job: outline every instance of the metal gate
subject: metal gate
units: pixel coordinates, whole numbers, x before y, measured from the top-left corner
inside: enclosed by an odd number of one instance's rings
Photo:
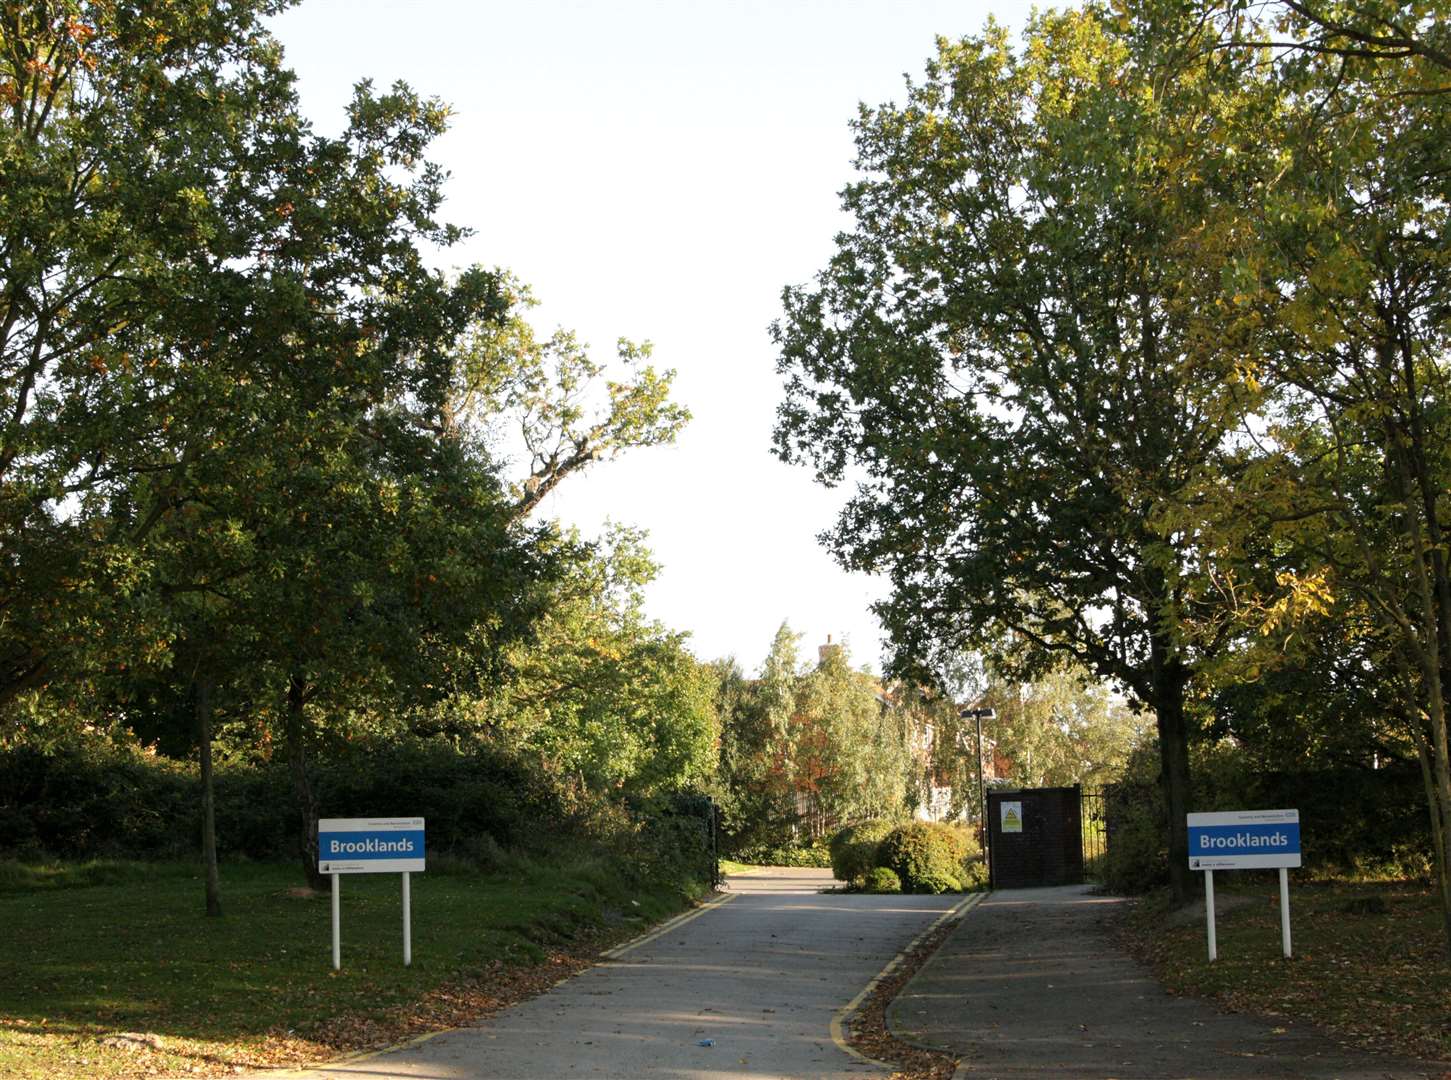
[[[1107,851],[1107,801],[1105,792],[1102,788],[1095,790],[1083,790],[1081,800],[1082,842],[1085,880],[1100,883],[1104,881],[1105,863]]]
[[[995,889],[1077,884],[1084,881],[1084,841],[1082,793],[1080,786],[1031,789],[1015,791],[992,791],[988,793],[989,863],[991,887]]]

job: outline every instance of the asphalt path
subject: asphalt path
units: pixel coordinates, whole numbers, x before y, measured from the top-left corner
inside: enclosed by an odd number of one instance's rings
[[[899,995],[888,1011],[888,1021],[895,1034],[960,1056],[959,1079],[1008,1080],[1061,1077],[1089,1080],[1408,1080],[1448,1076],[1448,1064],[1435,1065],[1357,1051],[1338,1044],[1330,1035],[1289,1016],[1266,1017],[1222,1011],[1206,1000],[1170,996],[1140,964],[1118,947],[1110,928],[1123,898],[1094,895],[1089,886],[997,891],[976,907]]]
[[[885,1075],[885,1070],[852,1054],[833,1037],[833,1020],[908,943],[962,900],[956,896],[868,895],[822,892],[833,884],[829,870],[774,869],[729,878],[727,900],[564,982],[548,992],[472,1026],[447,1032],[412,1046],[301,1074],[313,1080],[515,1078],[600,1077],[637,1078],[817,1078]]]

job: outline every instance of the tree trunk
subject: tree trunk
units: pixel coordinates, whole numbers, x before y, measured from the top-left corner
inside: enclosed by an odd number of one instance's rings
[[[209,679],[204,677],[194,680],[193,687],[195,717],[197,725],[202,809],[202,853],[204,865],[206,915],[219,918],[222,914],[216,844],[215,811],[212,753],[212,687]]]
[[[1451,804],[1441,798],[1428,745],[1423,739],[1417,739],[1418,756],[1427,799],[1435,860],[1438,897],[1441,903],[1448,953],[1451,953]]]
[[[285,739],[295,803],[300,816],[300,853],[305,880],[311,889],[320,890],[325,886],[325,878],[319,871],[319,856],[317,826],[318,806],[308,773],[305,718],[304,712],[307,698],[305,681],[296,673],[289,677],[285,715]]]
[[[1448,950],[1451,954],[1451,851],[1447,815],[1451,808],[1451,741],[1448,737],[1447,688],[1441,676],[1448,651],[1445,609],[1439,602],[1439,592],[1444,583],[1444,563],[1435,558],[1430,538],[1440,535],[1434,519],[1423,516],[1423,505],[1415,499],[1416,480],[1412,455],[1421,448],[1400,445],[1394,429],[1388,431],[1389,451],[1399,489],[1397,493],[1405,502],[1402,524],[1408,548],[1415,610],[1408,614],[1407,643],[1418,662],[1425,685],[1424,746],[1419,746],[1437,851],[1438,887]]]
[[[1169,644],[1156,634],[1151,638],[1150,661],[1161,762],[1161,782],[1168,819],[1167,823],[1169,874],[1172,902],[1177,908],[1193,900],[1194,882],[1188,862],[1187,819],[1189,796],[1188,732],[1184,709],[1184,694],[1188,675],[1181,661],[1173,655]]]

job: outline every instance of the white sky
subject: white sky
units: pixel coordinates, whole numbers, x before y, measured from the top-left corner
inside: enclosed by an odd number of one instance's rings
[[[810,279],[831,257],[833,235],[846,224],[836,193],[851,177],[850,121],[858,103],[902,100],[904,73],[920,74],[938,36],[977,32],[990,12],[1016,29],[1023,25],[1026,3],[786,0],[738,3],[412,0],[307,0],[272,24],[299,79],[304,109],[324,131],[337,131],[354,81],[369,76],[382,89],[399,79],[454,106],[454,124],[430,155],[451,173],[444,219],[476,230],[449,262],[507,267],[534,287],[538,328],[573,327],[598,358],[612,357],[617,337],[653,341],[657,366],[678,369],[675,396],[695,414],[676,446],[637,451],[567,481],[544,509],[595,534],[607,518],[644,527],[663,570],[647,596],[648,612],[673,628],[691,631],[693,649],[703,660],[733,654],[749,671],[759,666],[782,619],[804,634],[807,654],[829,634],[849,642],[854,661],[879,666],[880,629],[867,607],[882,584],[840,571],[814,536],[832,523],[843,496],[817,486],[806,469],[780,464],[769,451],[780,384],[767,326],[778,315],[780,289]]]

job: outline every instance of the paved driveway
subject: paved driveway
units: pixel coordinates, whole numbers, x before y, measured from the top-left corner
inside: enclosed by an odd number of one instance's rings
[[[451,1080],[482,1078],[620,1077],[720,1079],[769,1077],[814,1078],[884,1075],[882,1070],[851,1055],[832,1041],[832,1020],[906,944],[962,898],[953,896],[876,896],[821,893],[833,883],[829,871],[778,869],[729,879],[730,900],[611,961],[596,966],[543,995],[471,1027],[446,1033],[412,1047],[305,1074],[317,1080],[405,1077]]]
[[[1147,971],[1119,948],[1106,927],[1119,898],[1093,895],[1087,886],[998,891],[973,910],[892,1004],[887,1018],[895,1032],[962,1057],[958,1077],[1009,1080],[1064,1077],[1086,1080],[1408,1080],[1443,1076],[1446,1068],[1339,1047],[1327,1034],[1287,1017],[1266,1018],[1222,1011],[1206,1001],[1169,996]]]

